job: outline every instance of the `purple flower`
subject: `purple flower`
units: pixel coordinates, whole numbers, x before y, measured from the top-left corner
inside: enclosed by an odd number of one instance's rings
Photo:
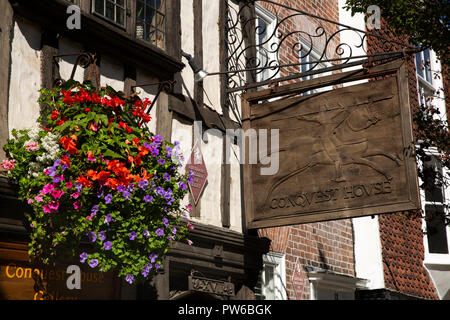
[[[76,188],[78,192],[80,192],[83,186],[81,183],[77,182],[76,181],[75,188]]]
[[[180,181],[178,184],[178,188],[182,190],[182,191],[186,190],[187,186],[186,185],[183,181]]]
[[[158,186],[155,191],[157,195],[163,196],[164,194],[165,196],[165,190],[160,186]]]
[[[64,171],[69,167],[67,166],[69,165],[65,164],[63,165],[62,166],[62,171]]]
[[[123,185],[119,185],[117,188],[118,193],[119,192],[121,192],[125,191],[125,187]]]
[[[194,175],[193,171],[191,170],[190,169],[188,176],[186,180],[187,180],[188,184],[192,184],[194,181],[193,175]]]
[[[130,240],[134,240],[136,237],[136,232],[132,231],[134,232],[130,232],[129,234],[129,238]]]
[[[126,279],[127,282],[131,284],[134,282],[134,276],[131,274],[127,274]]]
[[[170,181],[171,177],[171,175],[167,173],[165,173],[164,176],[164,180],[166,181]]]
[[[92,215],[94,216],[97,214],[99,207],[98,209],[98,205],[94,205],[91,210]]]
[[[168,156],[170,159],[172,152],[173,149],[171,147],[167,146],[165,148],[167,154],[167,158]]]
[[[149,273],[150,269],[148,265],[145,267],[144,268],[141,273],[144,277],[147,277]]]
[[[151,263],[154,263],[155,262],[157,257],[158,257],[158,255],[154,253],[153,253],[151,254],[150,254],[149,258],[151,259]]]
[[[154,138],[155,142],[160,143],[163,139],[164,138],[160,135],[155,135]]]
[[[149,195],[147,195],[144,197],[144,201],[148,203],[148,202],[152,202],[153,201],[153,197]]]
[[[166,228],[167,228],[169,224],[169,220],[167,218],[163,218],[162,221]]]
[[[108,214],[105,218],[105,224],[109,224],[107,223],[111,222],[112,218],[111,214]]]
[[[143,235],[147,238],[151,237],[150,236],[150,234],[148,230],[144,230],[143,233]]]
[[[105,203],[108,204],[112,201],[113,196],[110,194],[109,194],[105,196]]]
[[[177,233],[177,230],[174,226],[172,229],[172,233],[175,234]]]
[[[59,176],[55,176],[53,179],[53,183],[59,183],[61,181],[61,177]]]
[[[109,250],[110,250],[112,246],[112,242],[110,241],[106,241],[104,244],[104,249],[108,251]]]
[[[131,194],[130,192],[125,190],[125,191],[122,192],[123,197],[128,200],[131,199]]]
[[[161,265],[158,263],[155,264],[155,269],[157,270],[161,268]]]
[[[96,233],[91,231],[90,233],[89,231],[88,237],[90,241],[91,242],[95,242],[97,238],[97,237]]]
[[[164,165],[165,164],[165,160],[161,158],[160,157],[157,161],[159,164]]]
[[[89,263],[89,265],[91,268],[95,268],[98,264],[98,259],[91,259]]]
[[[54,167],[49,167],[46,173],[48,175],[51,177],[54,177],[56,174],[57,168],[53,166]]]
[[[99,189],[97,192],[97,197],[100,198],[103,196],[104,192],[104,190],[103,189]]]
[[[159,228],[155,231],[156,235],[161,236],[165,233],[164,232],[161,228]]]
[[[148,184],[148,180],[144,179],[142,179],[139,183],[138,187],[139,186],[142,190],[145,190],[149,183]]]
[[[80,262],[83,263],[84,263],[88,257],[88,254],[86,252],[82,252],[84,253],[80,254],[80,259],[81,257]]]
[[[101,241],[104,241],[106,238],[105,231],[102,231],[98,233],[98,235]]]

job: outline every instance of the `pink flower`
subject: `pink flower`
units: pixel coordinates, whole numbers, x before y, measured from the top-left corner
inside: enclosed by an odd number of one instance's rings
[[[39,150],[39,146],[38,142],[32,142],[28,144],[26,144],[26,151],[35,151]]]
[[[81,207],[81,203],[78,201],[77,201],[73,203],[74,209],[77,210]]]
[[[46,194],[51,193],[54,189],[54,188],[53,184],[47,184],[47,186],[46,184],[40,192],[42,194]]]
[[[192,210],[192,206],[191,205],[187,205],[186,207],[188,210]]]
[[[73,185],[74,184],[70,181],[66,183],[66,188],[71,189]]]
[[[0,166],[2,168],[9,171],[9,170],[13,170],[15,166],[15,159],[11,159],[13,160],[3,160],[2,164]]]
[[[190,222],[188,220],[187,224],[188,228],[192,230],[194,229],[194,228]]]
[[[65,192],[61,190],[53,190],[52,195],[55,199],[60,199],[61,197]]]
[[[34,200],[37,202],[42,202],[43,201],[43,197],[40,193],[39,195],[35,196]]]
[[[73,197],[75,199],[77,199],[79,197],[80,193],[81,192],[75,192],[70,196]]]
[[[33,199],[28,199],[27,203],[29,204],[33,203]]]
[[[187,242],[190,247],[193,243],[194,242],[188,239]]]
[[[90,221],[92,221],[92,216],[90,215],[85,217],[87,218],[86,219]]]
[[[54,213],[58,210],[59,206],[59,202],[55,201],[51,201],[43,207],[45,213]]]

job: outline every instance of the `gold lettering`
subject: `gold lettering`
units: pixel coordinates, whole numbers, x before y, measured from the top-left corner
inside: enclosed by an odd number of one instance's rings
[[[31,278],[32,270],[31,268],[26,268],[25,270],[25,274],[24,278],[28,278],[27,279]]]
[[[40,290],[41,291],[36,292],[34,295],[33,300],[44,300],[42,296],[44,293],[44,292]],[[38,298],[38,297],[40,294],[41,296]]]
[[[22,267],[18,267],[16,270],[16,277],[18,278],[22,278],[24,273],[24,271]],[[20,270],[20,274],[19,276],[19,272]]]
[[[14,278],[15,274],[14,272],[11,276],[8,269],[12,266],[16,267],[16,265],[12,263],[11,263],[7,265],[5,272],[8,278]]]

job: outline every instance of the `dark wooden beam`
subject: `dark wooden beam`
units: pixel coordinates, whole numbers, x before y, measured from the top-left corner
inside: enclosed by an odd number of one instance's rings
[[[221,200],[221,214],[222,226],[226,228],[230,228],[230,206],[231,172],[230,165],[225,158],[225,156],[228,152],[227,147],[229,147],[226,135],[224,135],[222,142],[223,143],[222,152],[224,160],[221,167],[221,191],[222,195]],[[219,46],[220,71],[222,72],[227,71],[227,47],[226,30],[228,1],[224,0],[219,3]],[[228,78],[226,74],[221,74],[220,79],[220,96],[222,113],[224,118],[229,118],[229,107],[227,95],[225,91],[228,82]]]
[[[8,1],[0,1],[0,12],[2,13],[0,16],[0,145],[4,145],[9,137],[8,121],[8,103],[11,60],[11,48],[12,34],[14,26],[13,9]],[[3,149],[0,147],[0,160],[4,159],[5,155]]]
[[[203,12],[203,0],[193,0],[194,29],[194,57],[197,61],[200,67],[203,68],[203,34],[202,30]],[[203,81],[199,81],[194,83],[194,98],[196,106],[198,107],[196,111],[203,108],[204,102]],[[201,197],[198,201],[196,205],[193,198],[190,194],[190,202],[192,206],[191,217],[200,217],[201,207]],[[197,142],[193,140],[192,143],[192,147]],[[193,138],[195,128],[192,128]],[[201,134],[203,135],[203,131]]]

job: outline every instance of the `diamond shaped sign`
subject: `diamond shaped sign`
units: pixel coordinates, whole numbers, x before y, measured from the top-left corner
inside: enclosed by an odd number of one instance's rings
[[[201,150],[198,141],[197,141],[194,146],[192,150],[190,158],[185,168],[186,172],[192,171],[193,175],[193,181],[189,185],[190,190],[192,195],[194,199],[196,205],[204,188],[206,183],[208,174],[207,170]]]

